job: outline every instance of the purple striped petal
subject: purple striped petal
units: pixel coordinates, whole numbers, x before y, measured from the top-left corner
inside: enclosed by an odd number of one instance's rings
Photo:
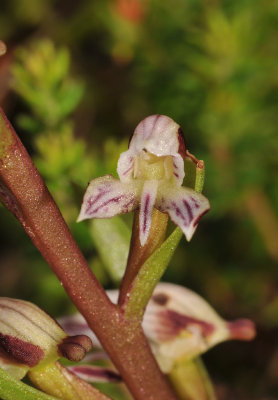
[[[179,154],[173,157],[173,166],[174,170],[173,172],[173,176],[178,185],[180,186],[182,185],[185,174],[184,169],[184,162],[180,154]]]
[[[136,128],[130,142],[129,149],[136,155],[144,149],[157,156],[161,156],[174,155],[178,154],[180,146],[180,136],[179,134],[180,126],[170,118],[164,115],[153,115],[146,118],[139,123]]]
[[[122,379],[118,372],[115,371],[111,369],[97,366],[87,365],[74,365],[76,366],[72,366],[68,367],[69,370],[80,378],[86,381],[91,383],[98,382],[114,382],[118,383],[122,381]]]
[[[132,150],[128,150],[125,152],[121,153],[121,154],[118,161],[117,170],[119,177],[122,182],[126,182],[130,181],[133,177],[134,167],[134,153]]]
[[[133,177],[134,169],[134,158],[144,150],[159,157],[162,156],[173,156],[174,159],[180,159],[176,161],[177,167],[175,171],[175,176],[181,186],[184,175],[184,166],[183,159],[185,155],[185,144],[182,132],[180,126],[167,116],[161,115],[153,115],[146,118],[138,124],[131,139],[128,150],[122,153],[118,161],[117,172],[121,181],[124,182],[130,181]]]
[[[109,218],[119,214],[127,213],[133,211],[138,205],[138,197],[139,185],[137,185],[133,182],[127,183],[123,183],[116,179],[110,175],[108,175],[92,180],[88,186],[84,196],[80,213],[77,222],[81,221],[85,219],[94,218]]]
[[[142,326],[158,362],[163,372],[169,372],[172,368],[176,360],[181,358],[190,359],[198,356],[217,344],[226,340],[236,339],[243,340],[251,340],[255,335],[255,327],[252,321],[246,319],[229,322],[223,320],[207,302],[197,294],[188,289],[178,285],[163,282],[157,285],[146,309]]]
[[[190,241],[197,227],[197,225],[200,219],[210,208],[209,202],[205,196],[189,188],[181,187],[177,187],[173,185],[168,185],[165,183],[159,187],[159,191],[157,197],[156,206],[159,210],[168,214],[173,222],[180,227],[185,235],[187,240]]]
[[[150,232],[152,220],[152,213],[154,205],[155,204],[158,185],[158,181],[152,180],[148,181],[145,181],[142,192],[141,196],[140,213],[139,219],[140,237],[140,241],[142,247],[146,242]]]

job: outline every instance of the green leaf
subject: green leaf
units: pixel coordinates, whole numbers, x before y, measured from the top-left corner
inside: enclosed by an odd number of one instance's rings
[[[178,227],[173,232],[164,242],[147,260],[143,265],[135,279],[130,293],[129,300],[126,305],[125,312],[125,316],[128,318],[136,315],[141,318],[142,318],[145,308],[150,298],[155,287],[161,278],[165,271],[181,239],[183,235],[182,230]]]
[[[120,216],[116,216],[111,219],[95,219],[91,221],[90,228],[90,232],[102,261],[113,280],[118,283],[122,278],[124,273],[128,255],[131,232],[123,221]]]
[[[48,395],[16,379],[8,373],[1,368],[0,369],[0,398],[3,400],[57,400],[57,398]]]

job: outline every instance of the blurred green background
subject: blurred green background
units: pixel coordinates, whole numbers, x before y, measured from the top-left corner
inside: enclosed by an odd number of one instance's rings
[[[118,276],[110,272],[96,250],[97,245],[90,223],[75,224],[84,190],[89,180],[105,173],[114,173],[119,153],[126,149],[128,138],[141,119],[156,113],[168,115],[182,126],[189,151],[206,162],[206,179],[204,192],[211,202],[211,210],[202,221],[190,245],[183,240],[164,279],[192,288],[206,298],[225,319],[244,317],[252,318],[258,326],[258,337],[251,343],[227,342],[210,351],[203,357],[222,400],[278,399],[278,271],[278,60],[278,3],[273,0],[176,0],[170,1],[152,0],[66,0],[12,0],[1,2],[0,19],[0,39],[6,42],[9,51],[0,60],[0,102],[34,160],[96,275],[108,289],[118,284]],[[0,206],[0,295],[31,300],[55,316],[68,312],[72,307],[58,281],[16,221],[4,208]],[[132,221],[129,216],[123,220],[129,227]]]

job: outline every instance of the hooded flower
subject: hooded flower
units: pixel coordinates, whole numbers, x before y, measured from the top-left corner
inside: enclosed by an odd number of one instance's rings
[[[68,336],[55,320],[34,304],[20,300],[2,297],[0,300],[0,367],[6,370],[18,379],[22,379],[28,371],[35,367],[52,364],[62,356],[74,361],[80,361],[91,348],[92,343],[88,336],[78,335],[71,337]]]
[[[253,322],[247,319],[240,319],[230,322],[223,320],[205,300],[194,292],[181,286],[169,283],[159,283],[155,289],[145,312],[142,326],[151,346],[153,352],[163,372],[169,373],[177,361],[181,359],[192,359],[198,356],[217,344],[224,341],[233,339],[244,340],[251,340],[255,335],[255,328]],[[75,315],[61,319],[60,323],[69,334],[74,334],[78,331],[91,337],[97,346],[97,340],[84,319],[79,313]],[[118,291],[107,291],[111,301],[117,303]],[[85,373],[81,376],[85,377]]]
[[[161,115],[152,115],[141,121],[136,128],[130,141],[128,150],[120,155],[118,162],[117,170],[120,180],[108,175],[92,180],[85,193],[78,221],[90,218],[109,218],[119,214],[128,213],[140,207],[139,223],[140,231],[140,240],[142,247],[146,242],[150,231],[152,219],[152,211],[154,207],[164,213],[168,214],[174,223],[182,229],[187,239],[190,240],[202,215],[209,210],[209,202],[204,196],[189,188],[181,187],[184,177],[184,159],[186,152],[184,139],[180,126],[167,116]]]

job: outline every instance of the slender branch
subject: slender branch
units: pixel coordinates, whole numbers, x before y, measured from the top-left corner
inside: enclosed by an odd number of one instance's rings
[[[145,261],[143,265],[138,265],[138,272],[129,288],[125,298],[127,300],[122,305],[124,312],[125,319],[131,319],[136,320],[139,324],[143,317],[145,309],[155,287],[163,275],[183,235],[182,231],[178,226],[173,232],[151,256]],[[197,160],[194,156],[189,155],[194,158],[196,166],[195,177],[195,185],[194,189],[198,192],[201,193],[203,189],[205,174],[204,162],[201,160]]]
[[[138,323],[141,322],[145,309],[155,287],[161,278],[165,271],[181,239],[183,235],[182,231],[178,226],[174,231],[154,253],[147,260],[140,269],[132,285],[128,294],[126,304],[123,304],[124,310],[125,319],[137,319]]]
[[[25,149],[2,111],[0,109],[0,197],[5,206],[18,218],[25,230],[60,280],[73,302],[86,319],[89,325],[96,334],[125,381],[135,399],[142,400],[148,399],[157,400],[174,400],[175,396],[158,367],[141,328],[121,319],[118,307],[112,304],[89,268],[83,256],[71,235],[57,207]]]
[[[147,241],[145,245],[141,247],[139,236],[139,211],[134,212],[134,217],[132,235],[129,254],[126,268],[124,276],[121,285],[119,297],[119,305],[123,305],[125,301],[131,285],[141,267],[144,263],[149,257],[163,242],[165,238],[167,225],[168,221],[168,215],[162,213],[158,210],[154,208],[152,215],[152,223],[150,233]]]

